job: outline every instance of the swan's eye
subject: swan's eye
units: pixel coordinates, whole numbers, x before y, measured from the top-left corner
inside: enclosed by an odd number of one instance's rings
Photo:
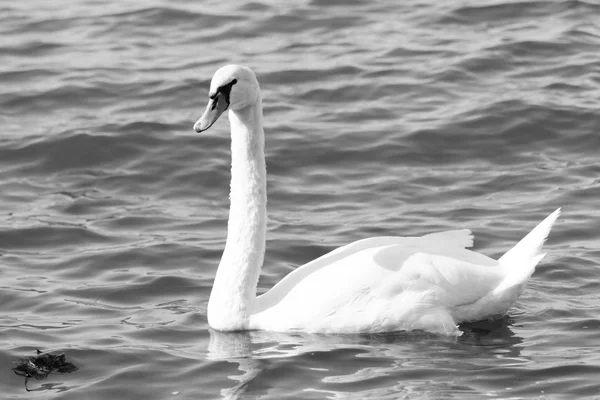
[[[215,96],[218,94],[223,94],[226,100],[227,104],[229,104],[230,100],[230,93],[233,85],[237,83],[237,79],[233,79],[230,83],[222,85],[223,86],[218,87]]]
[[[231,90],[232,86],[237,83],[237,79],[233,79],[232,81],[217,88],[217,93],[219,93],[228,94]]]

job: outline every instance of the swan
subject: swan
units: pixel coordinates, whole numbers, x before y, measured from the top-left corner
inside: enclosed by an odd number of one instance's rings
[[[207,317],[210,328],[220,331],[260,330],[283,332],[298,331],[310,333],[371,333],[416,330],[459,336],[458,323],[483,320],[505,314],[520,295],[526,282],[543,256],[541,248],[560,213],[560,208],[552,213],[511,249],[497,260],[467,249],[473,245],[473,236],[468,229],[446,231],[418,237],[376,237],[360,240],[338,248],[292,271],[271,289],[260,296],[256,295],[258,281],[264,258],[267,214],[266,169],[265,163],[262,100],[258,81],[252,69],[237,65],[227,65],[218,69],[211,80],[208,105],[193,129],[199,133],[209,129],[224,111],[229,109],[231,136],[231,171],[230,206],[226,244],[217,271],[207,307]]]

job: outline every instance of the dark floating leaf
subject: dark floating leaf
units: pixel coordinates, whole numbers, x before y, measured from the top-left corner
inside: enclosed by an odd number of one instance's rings
[[[17,367],[11,369],[18,375],[25,377],[25,384],[27,391],[27,380],[32,377],[38,380],[45,379],[51,372],[66,373],[70,373],[78,370],[78,367],[71,363],[66,361],[66,355],[63,353],[58,354],[44,353],[39,350],[36,350],[38,356],[32,356],[16,360]]]

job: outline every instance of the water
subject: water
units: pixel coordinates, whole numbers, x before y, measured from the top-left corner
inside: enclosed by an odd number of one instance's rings
[[[0,381],[4,399],[88,399],[281,399],[600,398],[598,340],[600,327],[599,238],[600,60],[600,4],[595,1],[453,1],[415,0],[403,2],[333,1],[130,1],[9,1],[0,4]],[[564,209],[545,246],[548,253],[515,306],[503,320],[465,326],[463,337],[449,338],[418,332],[368,336],[285,335],[261,332],[224,334],[207,330],[206,305],[226,234],[229,169],[228,123],[221,121],[201,136],[191,129],[205,106],[209,81],[217,67],[232,62],[249,65],[257,72],[265,99],[269,208],[267,255],[258,290],[262,293],[296,267],[350,241],[376,235],[420,235],[439,230],[468,227],[475,232],[475,250],[497,258],[556,207]],[[12,374],[13,361],[38,349],[64,352],[80,369],[75,373],[29,381],[27,394],[21,377]]]

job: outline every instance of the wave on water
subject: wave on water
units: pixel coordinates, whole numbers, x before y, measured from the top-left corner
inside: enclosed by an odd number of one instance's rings
[[[80,370],[28,383],[28,388],[56,399],[165,398],[453,398],[509,397],[592,398],[599,395],[597,337],[600,322],[598,294],[600,169],[598,165],[600,76],[600,4],[581,0],[442,2],[428,1],[388,3],[361,1],[228,2],[63,0],[55,2],[28,1],[0,4],[0,290],[0,365],[13,368],[13,361],[41,351],[63,352]],[[295,268],[346,243],[371,236],[418,235],[447,229],[470,228],[475,234],[475,250],[497,258],[543,218],[561,205],[564,211],[544,247],[546,256],[513,309],[503,319],[461,326],[464,334],[456,340],[418,332],[362,336],[330,336],[260,332],[218,333],[207,328],[206,306],[226,235],[230,170],[229,127],[225,120],[199,136],[191,128],[206,105],[209,82],[216,68],[227,63],[247,64],[257,72],[264,98],[269,205],[267,252],[258,290],[264,292]],[[26,398],[22,378],[7,372],[0,379],[7,398]]]

